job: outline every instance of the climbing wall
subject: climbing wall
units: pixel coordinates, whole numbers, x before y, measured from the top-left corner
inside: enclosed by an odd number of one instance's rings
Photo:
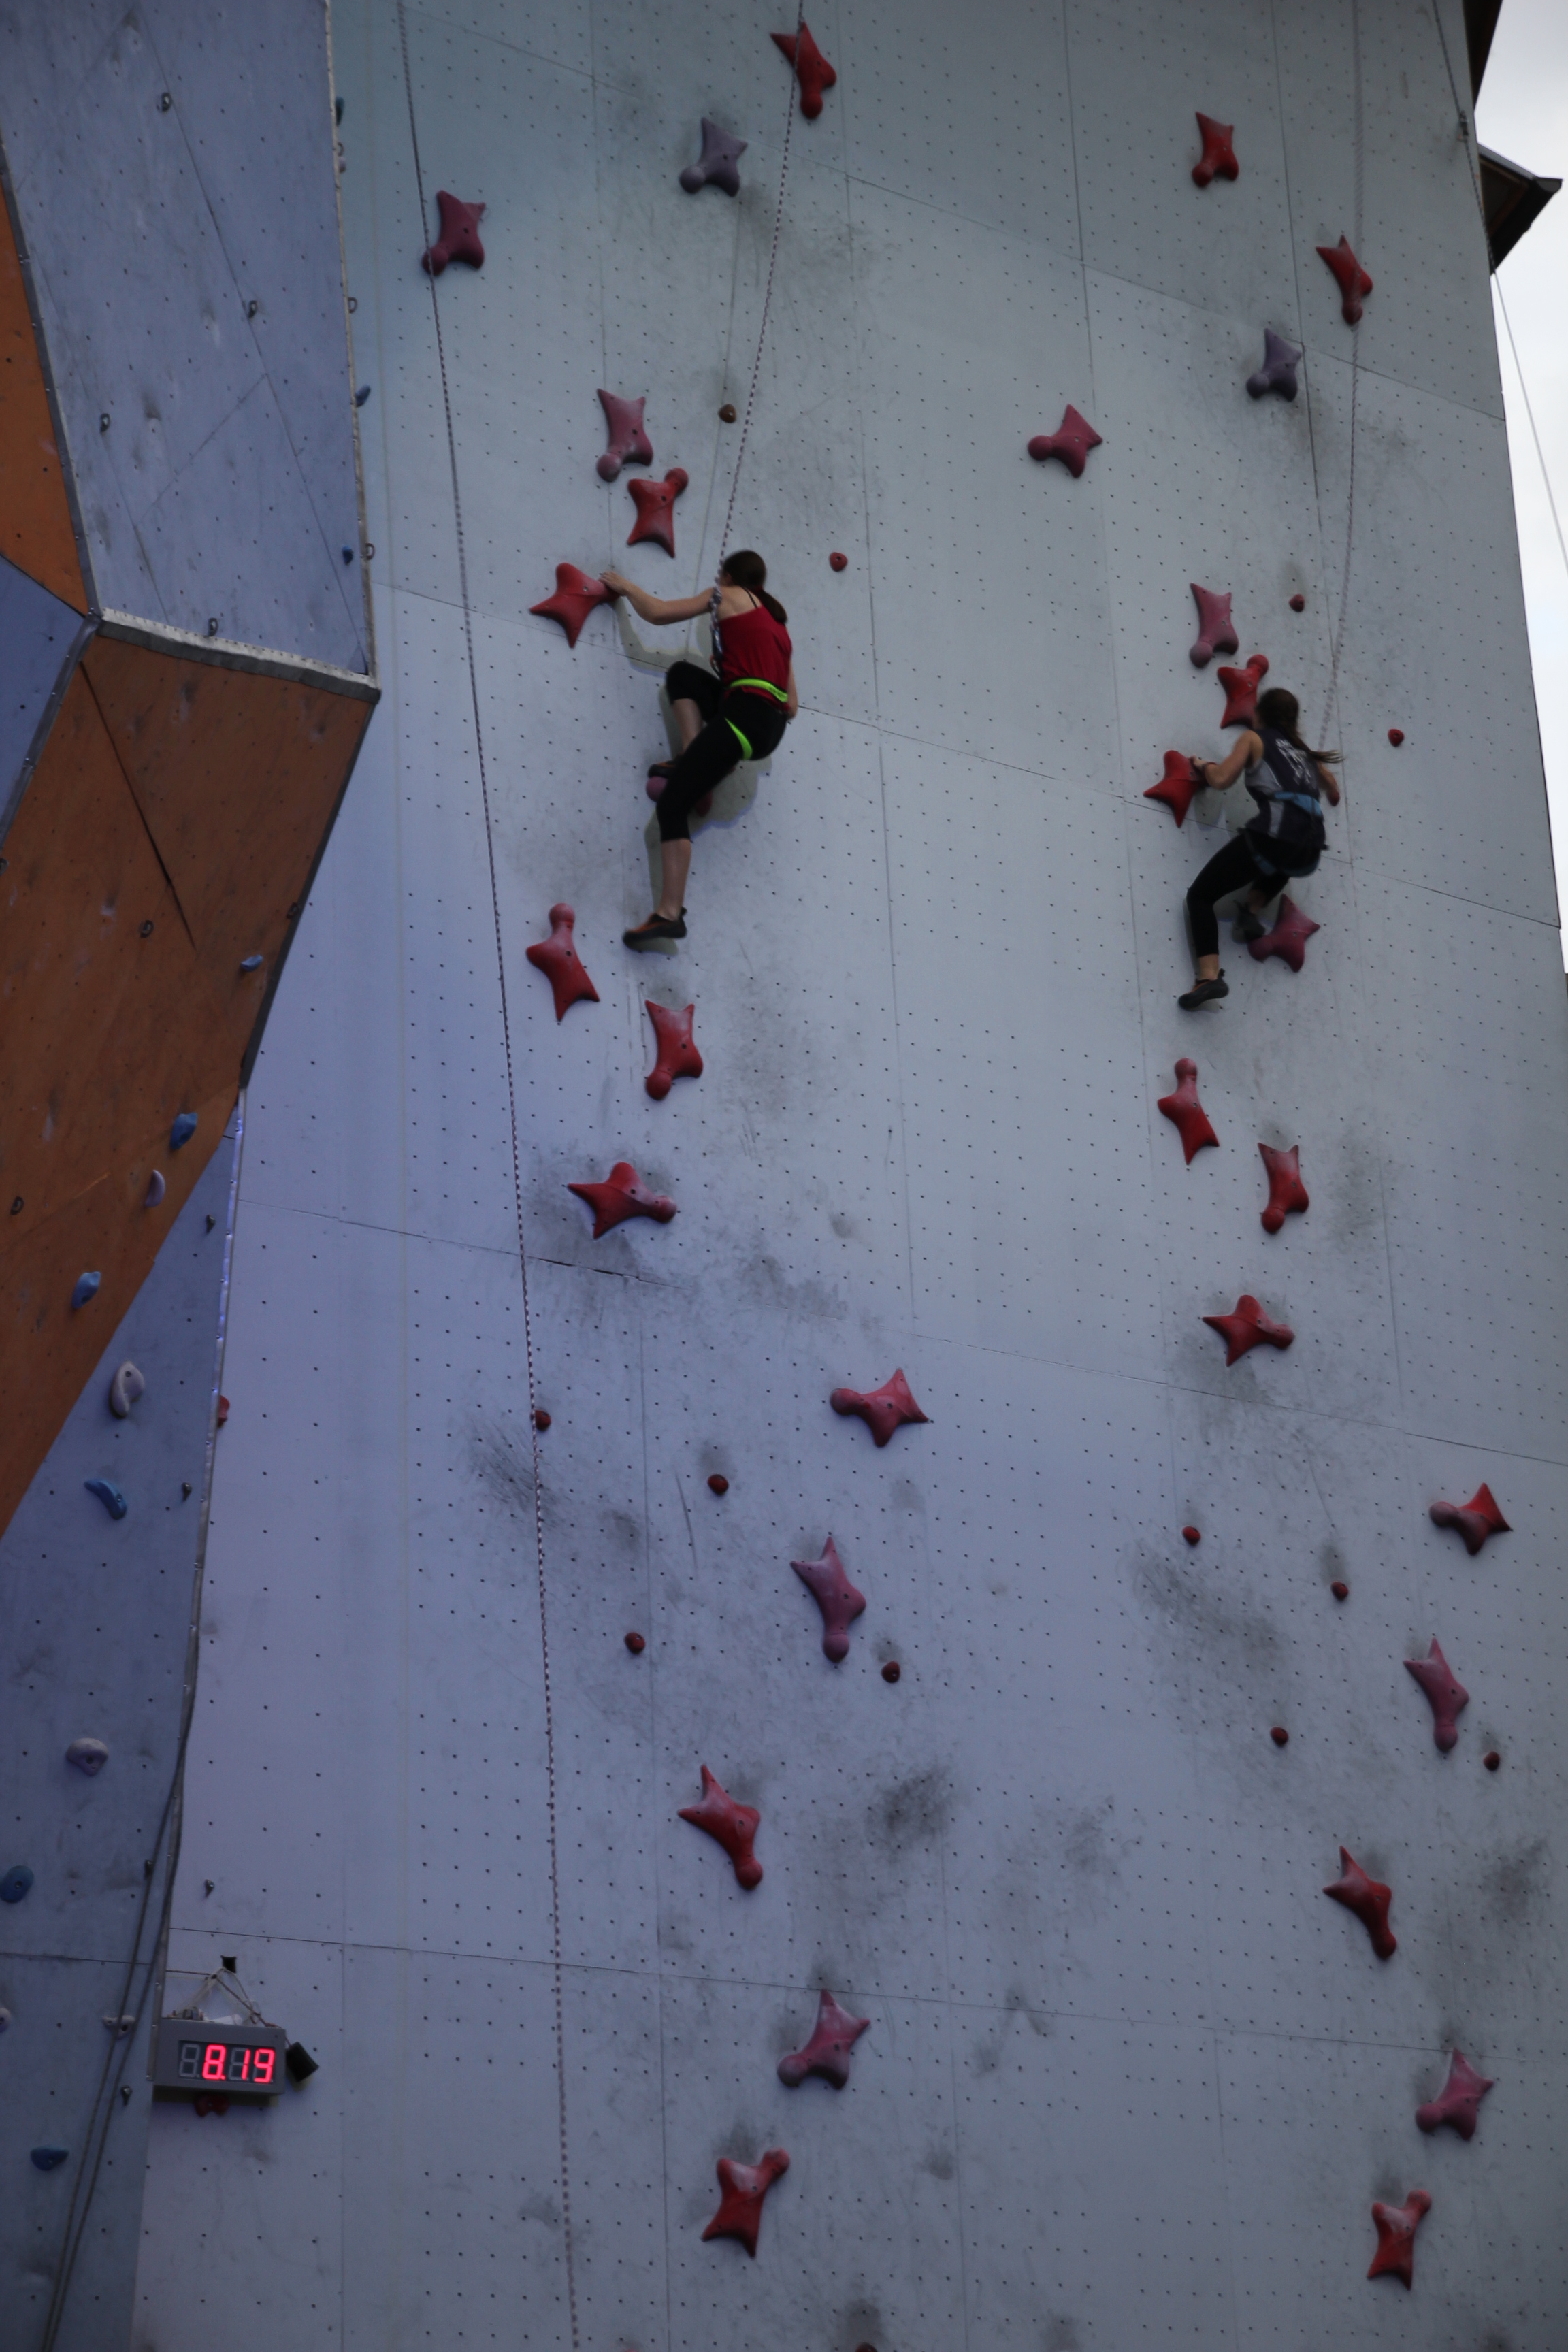
[[[293,952],[254,1080],[168,2006],[225,1957],[321,2070],[269,2109],[152,2116],[136,2347],[1448,2347],[1553,2352],[1561,2338],[1564,1768],[1551,1699],[1564,1648],[1567,1028],[1483,245],[1442,41],[1462,72],[1462,15],[1373,0],[1046,0],[956,14],[928,0],[837,0],[809,20],[836,79],[794,122],[770,311],[730,544],[761,548],[793,630],[803,709],[772,761],[725,784],[698,840],[679,952],[632,959],[619,937],[651,904],[647,759],[665,753],[653,629],[554,596],[562,564],[690,595],[714,575],[763,319],[791,79],[766,9],[682,0],[338,0],[332,29],[384,700]],[[1176,754],[1218,751],[1222,684],[1258,653],[1344,761],[1345,804],[1258,959],[1226,938],[1228,1002],[1188,1017],[1182,893],[1226,830],[1144,796]],[[691,1018],[701,1068],[652,1099],[653,1006]],[[670,559],[627,490],[681,470]],[[1321,249],[1344,239],[1373,284],[1353,329]],[[622,403],[640,403],[651,457],[600,468]],[[1228,596],[1237,644],[1194,666],[1194,625]],[[595,992],[554,1006],[568,929]]]

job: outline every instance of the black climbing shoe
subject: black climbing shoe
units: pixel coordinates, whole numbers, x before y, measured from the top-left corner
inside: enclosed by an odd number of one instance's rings
[[[1180,1007],[1187,1011],[1194,1011],[1212,1002],[1222,1000],[1228,995],[1228,987],[1222,971],[1216,979],[1196,981],[1191,991],[1181,995],[1177,1000]]]
[[[683,909],[681,914],[673,919],[662,917],[656,911],[643,923],[626,931],[623,935],[624,944],[635,950],[641,950],[664,942],[685,940],[687,933]]]
[[[1238,906],[1236,911],[1233,925],[1233,936],[1239,943],[1248,943],[1264,936],[1266,927],[1256,912],[1243,906]]]
[[[655,763],[649,763],[647,772],[649,779],[657,778],[668,782],[673,765],[673,761]]]

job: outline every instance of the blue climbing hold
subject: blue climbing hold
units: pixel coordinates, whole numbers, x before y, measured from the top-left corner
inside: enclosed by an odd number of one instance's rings
[[[175,1118],[171,1129],[170,1147],[172,1150],[177,1150],[184,1146],[195,1133],[198,1123],[197,1113],[184,1111]]]
[[[113,1519],[122,1519],[127,1514],[129,1506],[124,1494],[115,1483],[101,1477],[92,1477],[84,1482],[87,1490],[100,1498]]]
[[[352,566],[353,560],[353,551],[351,546],[345,545],[342,549],[342,560],[345,567]]]
[[[260,968],[264,961],[263,954],[254,953],[242,960],[238,968],[242,973],[249,973]]]
[[[34,1885],[34,1873],[27,1865],[17,1864],[7,1870],[0,1880],[0,1902],[14,1905],[22,1902]]]
[[[101,1273],[98,1271],[85,1271],[78,1278],[71,1295],[71,1307],[74,1312],[97,1295],[101,1284]]]
[[[46,2146],[33,2147],[30,2152],[32,2164],[40,2171],[47,2172],[53,2170],[67,2160],[68,2150],[63,2147]]]
[[[367,383],[357,388],[354,394],[354,401],[356,407],[363,407],[368,401],[371,396],[371,386]]]

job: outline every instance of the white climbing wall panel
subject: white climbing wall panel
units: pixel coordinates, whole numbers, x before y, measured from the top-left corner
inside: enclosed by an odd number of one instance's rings
[[[137,2352],[510,2345],[639,2352],[1373,2348],[1557,2352],[1563,2337],[1564,1765],[1552,1700],[1568,1649],[1564,1373],[1568,1033],[1481,237],[1431,10],[1360,0],[1361,165],[1352,0],[823,1],[810,24],[839,77],[816,121],[795,121],[770,324],[732,541],[762,548],[794,630],[804,711],[768,768],[726,789],[699,840],[679,956],[632,960],[618,935],[650,902],[642,761],[664,748],[656,678],[596,613],[574,653],[536,604],[563,561],[690,593],[715,567],[768,264],[788,79],[759,0],[336,0],[332,29],[384,700],[299,937],[252,1086],[173,1968],[200,1974],[225,1954],[321,2069],[269,2113],[153,2116]],[[1233,948],[1225,1010],[1185,1018],[1181,893],[1224,836],[1143,800],[1167,747],[1217,749],[1218,685],[1191,667],[1192,580],[1233,593],[1239,633],[1346,754],[1347,803],[1300,902],[1320,926],[1300,976]],[[596,477],[600,387],[646,400],[657,473],[686,467],[671,563]],[[790,2152],[756,2255],[702,2238],[720,2158]],[[845,2091],[777,2082],[826,1986],[870,2023]],[[832,1533],[868,1605],[837,1670],[791,1564]],[[485,205],[486,265],[437,281],[445,379],[420,257],[441,187]],[[703,1763],[763,1815],[756,1893],[687,1824]],[[514,1072],[535,1390],[531,1400],[476,709],[489,785]],[[626,1159],[680,1212],[594,1240],[568,1186]],[[601,999],[557,1023],[523,951],[563,898]],[[826,1401],[900,1367],[931,1419],[881,1450]],[[1457,2042],[1496,2083],[1472,2144],[1415,2128]],[[695,1012],[706,1074],[651,1104],[646,997]],[[1373,2201],[1428,2190],[1412,2292],[1367,2278]],[[1394,1892],[1394,1959],[1322,1895],[1342,1843]],[[1436,1637],[1472,1697],[1447,1759],[1403,1662]],[[1188,1168],[1155,1102],[1189,1051],[1222,1146]],[[1203,1319],[1250,1291],[1298,1336],[1229,1370]],[[742,197],[679,190],[703,112],[746,140]],[[1258,1141],[1300,1147],[1311,1211],[1267,1237]],[[1358,367],[1318,247],[1345,233],[1373,275]],[[1486,1480],[1513,1525],[1474,1559],[1426,1513]],[[1071,401],[1104,436],[1081,481],[1024,453]],[[1247,397],[1267,325],[1307,346],[1298,402]],[[1241,180],[1194,189],[1195,108],[1235,123]],[[1323,719],[1345,543],[1355,401],[1354,528],[1338,700]],[[540,1442],[545,1675],[530,1402],[552,1417]]]

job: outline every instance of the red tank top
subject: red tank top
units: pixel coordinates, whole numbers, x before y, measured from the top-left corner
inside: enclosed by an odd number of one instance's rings
[[[763,604],[722,620],[718,628],[721,683],[725,687],[742,679],[760,679],[782,692],[786,692],[793,648],[787,631]]]

